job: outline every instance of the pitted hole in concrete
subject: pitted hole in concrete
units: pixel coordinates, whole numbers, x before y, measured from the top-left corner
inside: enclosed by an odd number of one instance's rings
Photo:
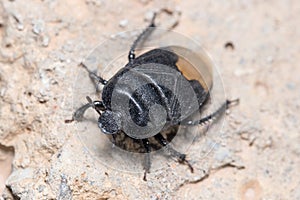
[[[226,42],[224,46],[226,50],[227,49],[230,50],[234,50],[235,48],[234,44],[232,43],[234,42],[229,41],[227,42]]]
[[[240,199],[245,200],[257,200],[261,199],[262,189],[260,184],[259,181],[254,179],[255,180],[250,180],[244,183],[241,188],[240,191]]]

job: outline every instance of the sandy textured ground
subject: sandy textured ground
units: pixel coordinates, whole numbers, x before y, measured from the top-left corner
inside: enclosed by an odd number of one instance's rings
[[[214,1],[153,1],[149,0],[119,1],[90,0],[80,1],[67,0],[63,1],[50,0],[34,1],[0,0],[0,184],[0,193],[4,199],[179,199],[300,199],[300,135],[299,131],[300,117],[300,40],[300,4],[298,0],[272,0],[266,1],[250,0]],[[174,30],[202,44],[210,53],[219,67],[226,95],[230,98],[240,97],[240,105],[233,107],[223,123],[209,131],[207,135],[197,140],[186,150],[196,171],[192,174],[184,165],[158,155],[146,183],[142,179],[141,161],[135,158],[123,156],[122,152],[114,152],[96,127],[93,121],[79,123],[65,124],[64,120],[70,118],[75,108],[84,103],[86,94],[93,94],[93,87],[85,71],[77,65],[99,44],[118,32],[144,28],[147,25],[152,12],[163,8],[170,13],[159,16],[158,23],[162,28],[176,23]],[[211,152],[204,148],[212,141],[215,145]],[[213,132],[223,133],[212,136]]]

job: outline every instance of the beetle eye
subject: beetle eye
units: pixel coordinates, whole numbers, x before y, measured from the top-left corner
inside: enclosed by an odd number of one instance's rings
[[[121,119],[120,115],[114,112],[110,111],[106,111],[102,113],[98,120],[98,124],[99,128],[104,132],[102,133],[109,134],[114,134],[120,130],[121,128]]]

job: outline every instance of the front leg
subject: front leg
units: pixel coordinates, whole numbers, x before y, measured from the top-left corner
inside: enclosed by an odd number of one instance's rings
[[[95,109],[99,115],[101,115],[101,111],[104,111],[106,109],[102,101],[92,101],[92,100],[88,95],[86,98],[89,103],[86,104],[77,109],[74,113],[72,117],[72,119],[65,120],[65,123],[70,123],[74,121],[82,121],[84,117],[83,116],[87,109],[91,107]]]
[[[89,103],[86,104],[77,109],[74,113],[72,117],[72,119],[69,119],[65,120],[65,123],[70,123],[74,121],[81,121],[83,120],[83,116],[87,109],[93,106]]]

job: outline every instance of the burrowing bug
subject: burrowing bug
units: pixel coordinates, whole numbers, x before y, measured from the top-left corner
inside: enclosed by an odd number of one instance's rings
[[[157,149],[157,143],[161,147],[167,148],[171,155],[177,158],[179,162],[187,164],[193,173],[193,168],[186,159],[186,155],[175,150],[169,142],[173,139],[167,138],[161,133],[168,132],[175,137],[178,125],[193,126],[209,122],[220,116],[231,105],[238,102],[238,100],[226,100],[216,111],[209,115],[198,120],[191,120],[191,116],[200,111],[209,99],[209,94],[213,84],[212,70],[210,65],[206,65],[201,56],[185,47],[177,46],[169,46],[153,49],[135,58],[135,50],[138,44],[147,38],[154,26],[155,14],[150,24],[137,38],[133,43],[129,51],[128,58],[129,62],[107,81],[90,70],[83,63],[82,65],[88,72],[91,78],[99,84],[104,85],[102,92],[102,101],[94,101],[89,97],[87,97],[88,103],[79,108],[73,115],[73,119],[66,122],[81,120],[86,110],[91,107],[99,114],[98,125],[102,132],[110,137],[113,143],[120,147],[126,149],[122,143],[124,138],[131,140],[140,144],[145,154],[144,175],[144,180],[146,180],[146,173],[149,173],[151,163],[149,153],[153,150]],[[154,140],[156,143],[155,148],[150,142]]]

